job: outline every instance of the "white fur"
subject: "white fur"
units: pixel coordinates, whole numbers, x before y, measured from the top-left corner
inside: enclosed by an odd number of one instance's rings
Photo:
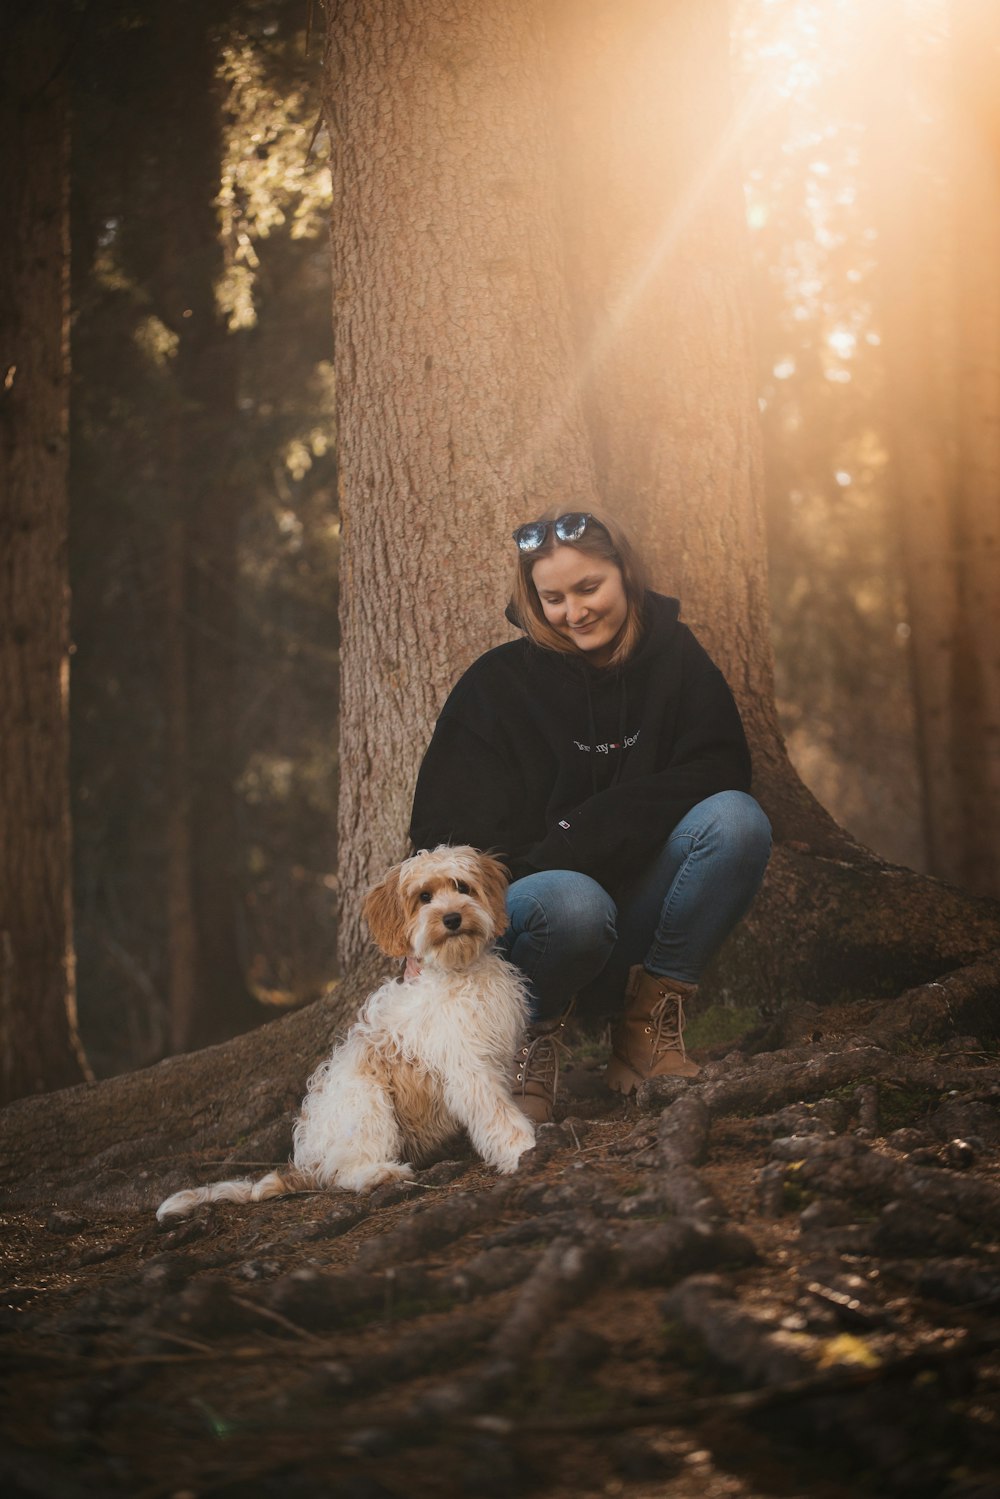
[[[416,977],[386,982],[368,998],[343,1043],[312,1074],[295,1128],[291,1171],[273,1172],[258,1181],[232,1180],[175,1193],[159,1205],[158,1220],[184,1215],[202,1202],[255,1201],[305,1188],[342,1188],[362,1193],[383,1182],[412,1176],[412,1166],[462,1127],[485,1162],[506,1174],[514,1171],[522,1154],[534,1145],[534,1127],[512,1101],[508,1077],[527,1014],[524,980],[518,970],[490,950],[502,919],[502,877],[495,862],[469,848],[441,848],[416,855],[395,868],[369,897],[365,910],[380,946],[398,956],[406,948],[421,965]]]

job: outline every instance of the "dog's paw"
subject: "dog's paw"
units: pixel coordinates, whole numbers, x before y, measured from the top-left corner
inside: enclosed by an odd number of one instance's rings
[[[535,1133],[533,1128],[526,1120],[523,1127],[518,1127],[502,1145],[495,1150],[491,1163],[500,1174],[511,1174],[517,1170],[521,1157],[535,1147]]]
[[[413,1169],[411,1165],[397,1162],[381,1162],[373,1165],[355,1168],[338,1173],[336,1184],[343,1189],[360,1193],[366,1193],[388,1182],[410,1180],[413,1176]]]

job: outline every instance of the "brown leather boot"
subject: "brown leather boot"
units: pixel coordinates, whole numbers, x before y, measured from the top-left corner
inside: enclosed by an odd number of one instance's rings
[[[605,1077],[610,1090],[628,1094],[641,1082],[654,1077],[669,1076],[692,1078],[699,1074],[700,1068],[687,1057],[683,1039],[684,1025],[683,1003],[696,992],[696,986],[672,979],[657,977],[638,965],[630,970],[625,992],[625,1016],[611,1027],[612,1054]]]
[[[555,1020],[535,1022],[526,1030],[514,1060],[511,1087],[513,1101],[529,1120],[536,1124],[552,1122],[559,1072],[559,1051],[565,1050],[564,1031],[575,1000],[571,1000],[563,1014]]]

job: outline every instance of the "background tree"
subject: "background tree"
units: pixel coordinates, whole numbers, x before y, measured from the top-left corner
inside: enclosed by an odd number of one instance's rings
[[[987,0],[965,0],[950,7],[954,44],[954,83],[958,104],[956,115],[956,218],[958,459],[955,518],[956,620],[953,690],[955,777],[959,789],[962,836],[957,878],[972,889],[1000,897],[1000,522],[1000,280],[1000,102],[997,85],[1000,56],[1000,11]]]
[[[225,267],[215,201],[222,150],[222,97],[215,76],[216,53],[212,6],[157,6],[148,39],[157,74],[149,102],[158,126],[151,138],[151,163],[161,195],[163,229],[147,272],[152,310],[173,340],[171,389],[162,424],[161,470],[165,486],[164,695],[166,710],[170,1048],[182,1051],[234,1033],[260,1020],[238,949],[235,883],[237,864],[235,760],[237,565],[238,530],[246,500],[237,455],[238,350],[214,291]]]
[[[887,430],[887,398],[897,387],[887,376],[886,299],[915,268],[891,256],[883,288],[882,192],[872,188],[872,112],[877,108],[889,127],[892,145],[908,157],[896,182],[914,181],[921,160],[885,102],[896,76],[874,42],[887,8],[855,4],[805,5],[785,0],[763,6],[749,0],[735,8],[734,29],[737,94],[733,131],[744,159],[765,477],[764,497],[779,717],[794,765],[825,806],[864,843],[898,864],[926,868],[908,648],[917,631],[900,558]],[[907,34],[923,30],[914,16]]]
[[[878,224],[879,303],[884,334],[887,443],[891,453],[890,476],[904,572],[911,639],[916,742],[920,765],[927,868],[941,877],[957,877],[962,843],[956,776],[952,687],[955,646],[956,576],[952,528],[955,481],[954,323],[951,288],[953,280],[953,204],[946,165],[947,143],[955,139],[946,124],[945,90],[932,73],[932,58],[914,50],[902,5],[889,5],[881,13],[872,67],[886,81],[882,92],[871,91],[871,145],[867,164],[870,196]],[[939,45],[939,74],[948,51]]]
[[[890,6],[880,14],[873,68],[888,84],[880,93],[869,85],[874,141],[867,167],[880,230],[881,311],[885,326],[887,406],[898,519],[913,634],[913,682],[930,867],[934,873],[982,893],[1000,894],[995,814],[1000,786],[995,747],[1000,740],[1000,672],[994,647],[1000,607],[997,519],[1000,495],[1000,315],[995,272],[1000,245],[1000,120],[995,98],[996,60],[1000,38],[995,7],[972,4],[950,7],[950,33],[914,32],[904,6]]]
[[[65,65],[71,36],[66,5],[18,5],[6,19],[0,69],[0,200],[4,230],[0,243],[0,584],[0,1101],[80,1081],[88,1072],[76,1030],[72,921],[68,767],[67,428],[68,364],[68,121]]]
[[[330,173],[309,151],[318,105],[298,6],[248,2],[188,8],[156,3],[98,7],[71,61],[77,129],[73,210],[75,244],[72,563],[77,599],[73,748],[82,1016],[96,1059],[104,1072],[152,1060],[174,1047],[216,1038],[321,992],[332,972],[336,689],[335,579],[338,542],[324,222]]]

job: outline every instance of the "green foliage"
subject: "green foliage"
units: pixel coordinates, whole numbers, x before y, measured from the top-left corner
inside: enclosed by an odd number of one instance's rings
[[[853,1108],[856,1104],[857,1089],[861,1086],[875,1083],[878,1089],[878,1107],[880,1131],[884,1136],[900,1128],[919,1124],[942,1103],[947,1095],[934,1088],[900,1084],[864,1077],[860,1077],[829,1092],[829,1096]]]
[[[760,1013],[756,1008],[716,1004],[699,1013],[692,1014],[686,1024],[684,1040],[687,1046],[693,1049],[714,1047],[737,1043],[760,1023]]]
[[[879,1083],[879,1116],[882,1133],[888,1134],[899,1128],[919,1124],[943,1102],[946,1095],[935,1089]]]
[[[813,1194],[805,1187],[796,1175],[797,1166],[793,1164],[786,1174],[783,1184],[782,1206],[784,1211],[788,1213],[800,1213],[813,1199]]]

